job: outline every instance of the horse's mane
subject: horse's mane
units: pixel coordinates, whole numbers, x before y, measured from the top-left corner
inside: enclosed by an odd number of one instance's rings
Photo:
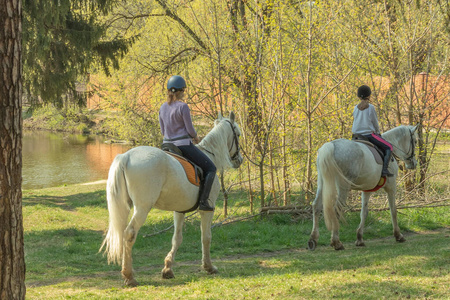
[[[403,125],[396,127],[382,134],[383,138],[384,138],[391,143],[398,144],[398,142],[399,138],[403,136],[407,133],[412,131],[415,127],[411,125]],[[417,130],[414,134],[415,140],[417,140]]]
[[[215,121],[215,125],[213,129],[206,135],[198,145],[199,148],[205,150],[207,155],[208,155],[210,151],[214,155],[213,159],[217,169],[220,170],[231,168],[232,164],[229,152],[228,141],[229,134],[232,130],[230,125],[227,121],[231,122],[231,125],[235,123],[228,118],[223,117]],[[240,130],[238,126],[235,126],[236,133],[240,135]]]

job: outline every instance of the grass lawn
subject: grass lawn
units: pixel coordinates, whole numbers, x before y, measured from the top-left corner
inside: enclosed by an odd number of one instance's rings
[[[105,187],[105,183],[90,185],[75,185],[48,189],[23,191],[23,208],[25,240],[27,299],[323,299],[340,298],[363,299],[450,299],[450,208],[444,207],[400,210],[399,215],[399,224],[407,242],[398,244],[393,237],[389,212],[370,212],[364,236],[367,247],[359,248],[354,246],[356,228],[359,221],[359,213],[351,213],[346,216],[347,221],[341,228],[341,240],[347,250],[337,251],[328,246],[330,235],[321,221],[319,245],[315,251],[306,250],[312,223],[310,219],[294,219],[286,215],[251,218],[247,220],[213,228],[213,240],[211,250],[213,262],[219,269],[219,274],[208,275],[200,269],[201,250],[199,220],[196,214],[185,223],[183,243],[178,252],[174,269],[175,279],[163,280],[160,274],[165,256],[170,249],[172,230],[148,237],[143,236],[167,229],[172,223],[172,213],[156,210],[152,211],[140,232],[133,250],[133,262],[139,286],[135,288],[124,287],[120,274],[120,266],[108,265],[105,257],[98,253],[108,221]],[[249,213],[244,206],[238,213],[243,216]],[[217,209],[216,213],[220,222],[221,209]]]

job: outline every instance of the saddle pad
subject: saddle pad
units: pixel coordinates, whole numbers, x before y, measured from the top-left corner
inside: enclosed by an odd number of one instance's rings
[[[380,154],[376,149],[373,144],[368,141],[362,140],[352,140],[359,143],[361,143],[367,146],[368,148],[372,153],[375,159],[377,164],[382,165],[383,165],[383,160]]]
[[[387,180],[387,178],[385,177],[381,177],[378,183],[373,189],[369,190],[364,190],[364,192],[374,192],[378,190],[384,186]]]
[[[197,186],[200,186],[200,180],[193,165],[187,160],[185,158],[171,152],[164,151],[168,154],[172,156],[178,160],[182,166],[185,171],[187,178],[189,182]]]

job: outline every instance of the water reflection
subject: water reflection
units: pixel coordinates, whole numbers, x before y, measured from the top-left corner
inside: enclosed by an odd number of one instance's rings
[[[56,133],[41,131],[24,131],[23,136],[23,166],[22,171],[23,181],[22,185],[23,189],[34,189],[95,181],[107,178],[109,167],[112,161],[117,154],[126,152],[131,146],[118,144],[105,144],[103,138],[96,136],[89,136],[60,133]]]

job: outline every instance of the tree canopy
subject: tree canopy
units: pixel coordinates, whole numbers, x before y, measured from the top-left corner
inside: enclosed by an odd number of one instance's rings
[[[74,89],[74,79],[90,71],[92,92],[104,103],[123,113],[124,119],[113,130],[125,138],[152,145],[158,134],[157,113],[159,105],[165,100],[164,89],[167,78],[174,74],[184,75],[188,83],[189,103],[193,114],[211,120],[220,112],[234,111],[241,123],[243,149],[252,172],[257,171],[262,202],[267,198],[266,187],[274,200],[277,189],[285,198],[294,183],[302,188],[308,197],[313,194],[315,156],[319,147],[328,140],[349,136],[356,90],[360,84],[372,86],[373,97],[383,132],[400,124],[421,124],[426,138],[433,131],[448,126],[449,62],[448,6],[442,1],[339,1],[269,0],[259,1],[227,0],[187,1],[183,0],[97,1],[80,1],[56,0],[48,3],[44,1],[25,1],[29,26],[25,74],[28,95],[60,100],[65,91]],[[419,152],[423,157],[420,170],[425,170],[434,143],[422,143]],[[38,10],[59,12],[46,18],[32,18]],[[109,77],[101,73],[101,64]]]
[[[118,69],[119,58],[126,54],[135,37],[126,39],[118,35],[106,39],[107,24],[100,19],[114,8],[115,0],[87,0],[83,1],[71,0],[56,0],[52,1],[40,0],[24,0],[23,5],[23,42],[24,80],[23,80],[25,95],[33,105],[42,102],[50,102],[58,105],[62,105],[63,98],[69,95],[77,99],[75,83],[88,73],[94,63],[98,63],[106,73],[110,73],[111,68]]]

